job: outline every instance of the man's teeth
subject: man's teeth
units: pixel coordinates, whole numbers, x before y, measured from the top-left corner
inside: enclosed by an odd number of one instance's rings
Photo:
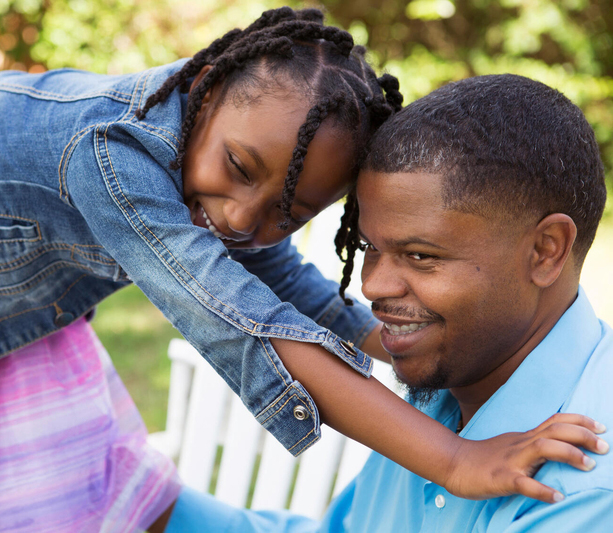
[[[399,326],[395,324],[385,323],[384,325],[388,332],[392,335],[402,335],[412,333],[419,330],[423,329],[429,325],[430,325],[430,322],[424,322],[420,323],[413,323],[406,325]]]

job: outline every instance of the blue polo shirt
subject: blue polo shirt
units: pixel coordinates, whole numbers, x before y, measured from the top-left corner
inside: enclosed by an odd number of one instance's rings
[[[349,532],[354,533],[429,532],[613,532],[613,453],[595,457],[598,466],[586,474],[564,464],[549,462],[542,467],[535,478],[567,495],[565,500],[556,504],[545,504],[521,495],[480,501],[467,500],[450,495],[445,489],[406,470],[377,453],[373,453],[359,476],[333,501],[321,524],[285,513],[257,512],[232,509],[210,498],[200,510],[213,531],[266,532]],[[541,343],[524,361],[505,384],[476,413],[460,434],[466,439],[483,440],[503,433],[531,430],[557,411],[585,414],[613,429],[613,333],[611,328],[597,319],[582,289],[576,300]],[[448,391],[442,391],[437,399],[423,411],[452,430],[456,428],[460,415],[458,403]],[[180,516],[183,502],[181,497],[177,506]],[[602,437],[613,445],[608,433]]]

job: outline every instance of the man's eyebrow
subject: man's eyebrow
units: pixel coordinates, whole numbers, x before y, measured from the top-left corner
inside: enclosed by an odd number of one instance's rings
[[[443,250],[446,249],[442,246],[431,242],[425,239],[418,237],[408,237],[404,239],[383,239],[387,247],[394,248],[403,248],[415,244],[427,245],[428,246]],[[358,232],[361,238],[368,242],[371,242],[366,236],[358,225]]]
[[[237,141],[237,144],[246,152],[252,157],[256,164],[263,172],[268,173],[268,170],[264,162],[257,149],[254,147],[241,143]]]

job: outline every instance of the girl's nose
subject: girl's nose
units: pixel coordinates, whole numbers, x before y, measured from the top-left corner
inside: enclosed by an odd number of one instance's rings
[[[232,232],[243,235],[251,235],[256,231],[259,221],[260,211],[256,205],[244,203],[239,201],[229,200],[224,204],[224,214],[229,228]]]

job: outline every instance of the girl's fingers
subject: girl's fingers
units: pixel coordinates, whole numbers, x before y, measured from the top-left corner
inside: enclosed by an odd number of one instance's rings
[[[564,495],[558,491],[539,482],[529,477],[524,476],[520,476],[514,479],[514,492],[547,503],[555,503],[564,499]]]
[[[566,442],[575,446],[581,446],[587,450],[595,453],[604,454],[608,452],[609,446],[607,442],[595,434],[589,429],[576,425],[565,423],[555,422],[533,436],[539,438],[543,438]]]
[[[568,413],[556,413],[550,417],[532,431],[537,432],[557,423],[570,424],[583,427],[597,434],[605,433],[606,427],[602,424],[584,415]]]
[[[531,459],[530,463],[532,466],[530,473],[536,470],[546,461],[553,461],[568,464],[580,470],[589,471],[595,467],[596,461],[584,453],[578,448],[571,444],[561,441],[542,438],[536,440],[530,444],[526,451]]]

